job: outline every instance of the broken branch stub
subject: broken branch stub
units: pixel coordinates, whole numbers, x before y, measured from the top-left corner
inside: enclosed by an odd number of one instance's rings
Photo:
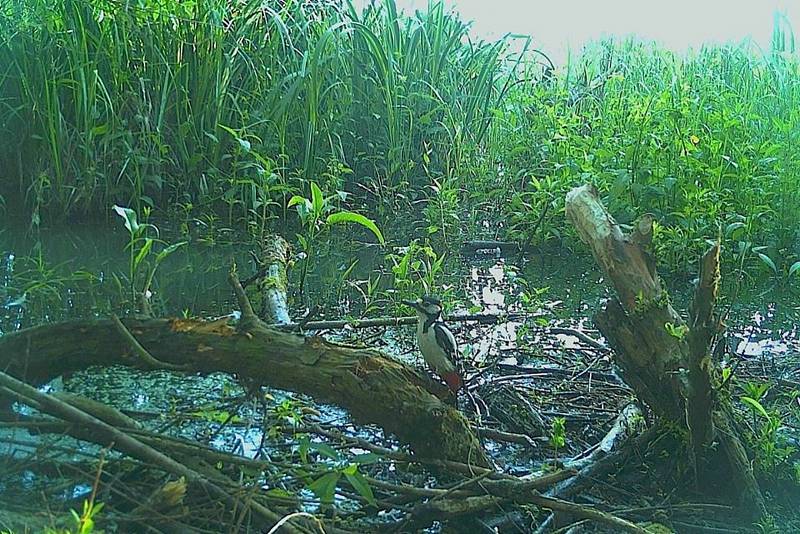
[[[715,479],[721,492],[729,492],[732,484],[746,509],[755,515],[764,512],[764,502],[735,426],[730,403],[719,395],[712,386],[716,370],[709,355],[711,342],[718,332],[719,322],[714,312],[719,283],[719,244],[715,245],[704,257],[692,311],[692,322],[688,326],[673,308],[657,274],[651,248],[653,217],[645,215],[637,223],[627,236],[601,203],[594,188],[585,184],[569,192],[566,197],[566,214],[590,249],[594,258],[616,291],[618,298],[607,300],[595,317],[595,322],[615,352],[615,362],[622,371],[625,380],[662,421],[672,428],[679,428],[686,437],[686,450],[696,480]]]
[[[662,290],[652,257],[646,249],[652,236],[653,216],[646,215],[638,221],[634,232],[629,236],[625,236],[613,217],[608,213],[598,199],[596,190],[591,186],[583,186],[568,192],[566,199],[566,215],[575,227],[582,241],[590,247],[595,259],[614,285],[621,301],[627,310],[631,310],[635,307],[637,300],[658,298]]]
[[[281,324],[287,324],[291,323],[287,299],[287,274],[289,258],[289,245],[283,237],[272,234],[266,237],[262,246],[262,253],[261,264],[263,268],[263,276],[259,277],[257,283],[263,302],[261,317],[268,323]]]

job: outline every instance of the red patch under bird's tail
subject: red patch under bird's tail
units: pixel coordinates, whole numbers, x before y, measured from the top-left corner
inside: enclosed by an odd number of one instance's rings
[[[460,375],[457,371],[453,371],[441,375],[442,379],[446,382],[449,388],[454,394],[458,392],[463,386],[463,381]]]

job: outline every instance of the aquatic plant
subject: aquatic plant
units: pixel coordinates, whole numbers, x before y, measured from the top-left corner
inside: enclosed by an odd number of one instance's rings
[[[326,196],[313,180],[310,184],[310,198],[295,195],[289,200],[288,207],[295,207],[303,229],[303,233],[296,236],[305,256],[301,273],[299,289],[302,295],[307,274],[315,252],[315,242],[321,233],[336,225],[347,223],[355,223],[367,229],[374,234],[380,244],[385,244],[384,238],[374,221],[358,213],[346,210],[336,210],[336,204],[344,201],[348,197],[345,192],[339,191],[334,195]]]
[[[412,240],[407,246],[398,249],[387,256],[387,260],[391,263],[392,283],[393,290],[391,296],[395,306],[399,306],[404,299],[416,298],[421,295],[434,293],[447,305],[453,289],[444,285],[444,268],[445,254],[440,254],[426,241]]]
[[[188,243],[184,241],[170,244],[158,238],[159,232],[156,226],[147,222],[139,223],[137,213],[133,210],[115,205],[112,210],[123,219],[125,227],[128,232],[128,242],[126,248],[129,254],[129,269],[127,275],[127,285],[134,306],[139,305],[145,313],[150,313],[150,305],[151,289],[156,271],[162,262],[180,248]],[[144,212],[146,221],[150,210],[145,208]],[[123,283],[118,279],[118,286],[122,287]],[[137,286],[137,280],[141,280],[141,287]],[[150,233],[154,233],[157,237],[150,237]],[[160,250],[153,248],[158,246]]]

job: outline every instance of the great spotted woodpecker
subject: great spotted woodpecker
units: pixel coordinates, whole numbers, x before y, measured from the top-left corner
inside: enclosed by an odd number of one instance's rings
[[[441,319],[442,306],[440,301],[433,297],[426,296],[415,301],[403,301],[403,303],[415,309],[418,316],[417,336],[419,348],[427,365],[446,382],[451,391],[455,394],[463,387],[463,381],[457,365],[458,348],[454,336]]]

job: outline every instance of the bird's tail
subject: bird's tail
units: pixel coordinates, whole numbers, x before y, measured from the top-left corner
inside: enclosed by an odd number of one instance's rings
[[[450,371],[452,372],[445,373],[441,375],[442,379],[445,381],[449,388],[454,394],[458,392],[463,386],[463,381],[461,375],[456,371]]]

